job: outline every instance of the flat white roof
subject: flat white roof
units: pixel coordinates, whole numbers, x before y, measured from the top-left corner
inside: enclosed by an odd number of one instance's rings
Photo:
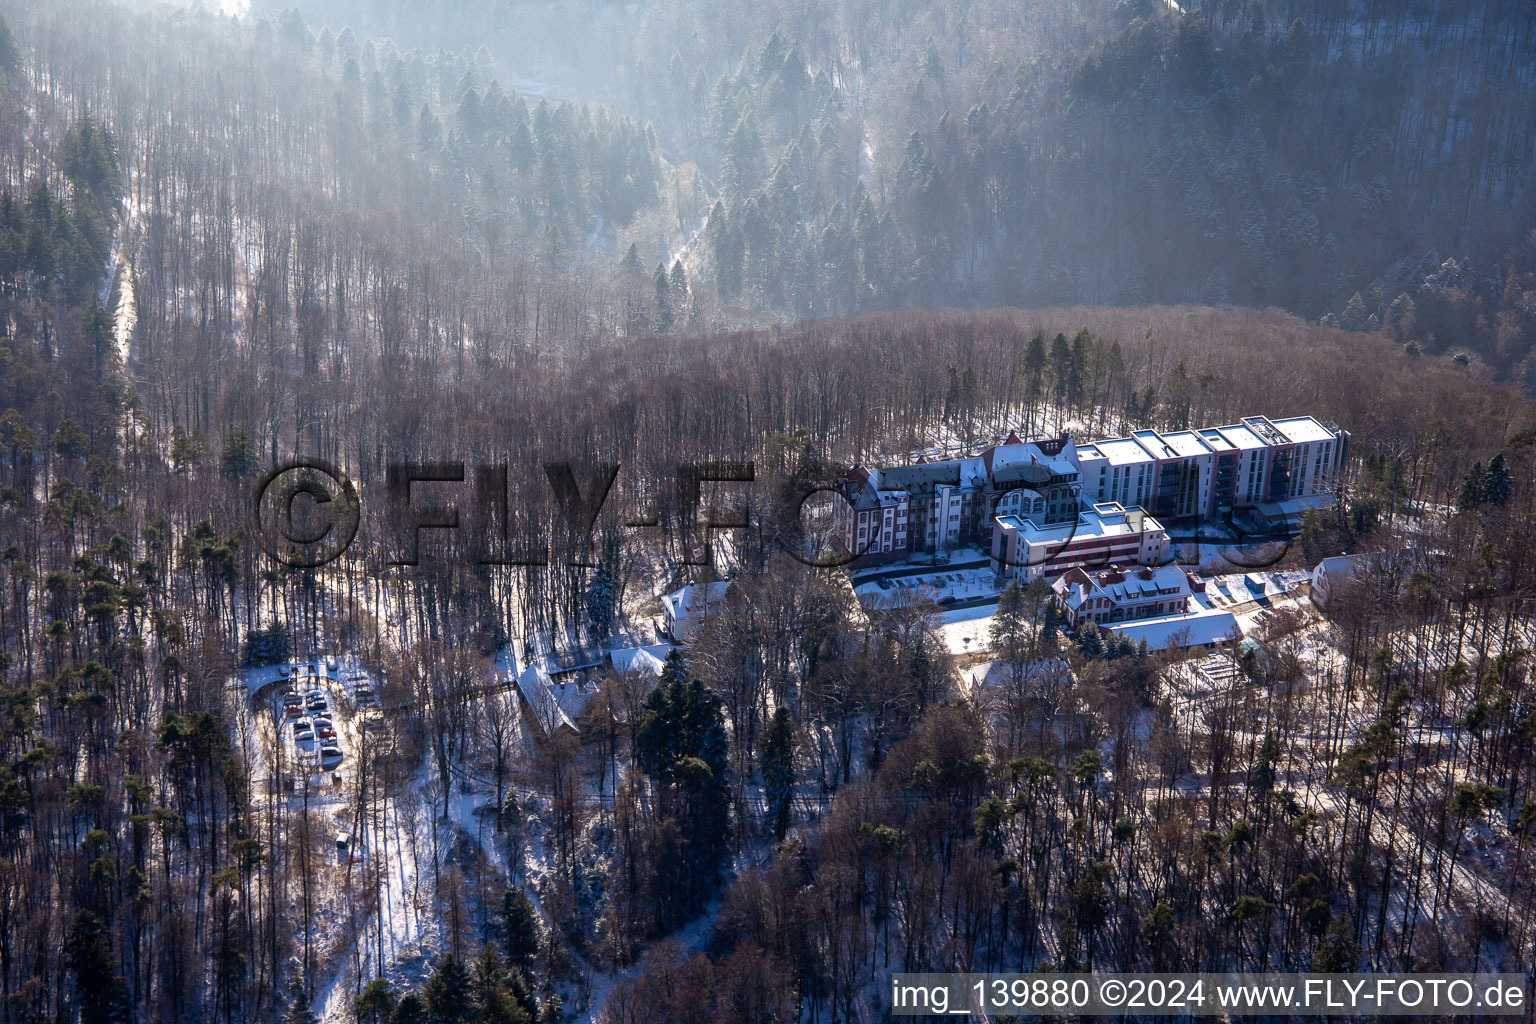
[[[1089,451],[1096,451],[1113,466],[1152,462],[1153,458],[1145,449],[1134,440],[1129,438],[1120,438],[1096,442],[1079,449],[1080,454]]]
[[[1130,436],[1100,440],[1078,447],[1080,461],[1090,461],[1101,458],[1116,466],[1176,458],[1187,458],[1218,451],[1265,449],[1273,445],[1322,441],[1337,437],[1336,433],[1311,416],[1299,416],[1273,421],[1260,417],[1248,417],[1242,422],[1232,425],[1163,433],[1148,429],[1132,431]]]
[[[1223,437],[1239,449],[1246,450],[1261,449],[1269,447],[1257,434],[1243,424],[1238,424],[1216,428]]]
[[[1300,416],[1271,421],[1293,442],[1302,443],[1331,440],[1336,436],[1312,416]]]
[[[1145,639],[1150,650],[1162,650],[1172,645],[1175,638],[1187,632],[1186,646],[1218,642],[1241,634],[1235,616],[1229,611],[1192,613],[1120,623],[1113,623],[1100,626],[1137,642]]]
[[[1143,429],[1132,432],[1132,439],[1154,459],[1159,460],[1176,457],[1177,453],[1172,448],[1157,431],[1149,429]]]
[[[1100,505],[1096,509],[1081,512],[1076,524],[1063,523],[1040,527],[1029,520],[1011,515],[997,517],[997,521],[1007,528],[1018,530],[1025,542],[1032,545],[1053,544],[1134,536],[1148,530],[1160,530],[1161,526],[1155,519],[1138,508],[1132,510],[1099,512]]]
[[[1231,441],[1224,437],[1218,428],[1207,428],[1199,431],[1202,440],[1214,451],[1234,451],[1236,447]]]
[[[1181,457],[1190,457],[1209,454],[1211,450],[1202,437],[1192,429],[1161,435],[1162,439]]]

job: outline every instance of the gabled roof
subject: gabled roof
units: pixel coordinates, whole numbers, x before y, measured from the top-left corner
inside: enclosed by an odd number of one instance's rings
[[[1336,577],[1343,576],[1351,576],[1361,568],[1365,561],[1366,556],[1362,554],[1347,554],[1323,558],[1313,569],[1314,576],[1320,573],[1324,575]]]
[[[1191,591],[1188,574],[1178,565],[1170,564],[1161,566],[1110,566],[1090,572],[1078,566],[1064,574],[1053,584],[1053,588],[1066,604],[1075,610],[1090,598],[1106,598],[1116,605],[1163,596],[1162,591],[1173,589],[1187,597]]]
[[[653,677],[660,677],[664,668],[664,662],[660,657],[645,648],[627,648],[610,651],[610,659],[615,670],[622,674],[639,673]]]
[[[703,615],[723,601],[731,581],[717,581],[706,584],[691,584],[662,597],[662,601],[669,615],[675,620]]]
[[[535,662],[531,664],[517,677],[516,685],[527,703],[538,726],[547,737],[562,727],[577,731],[574,721],[557,696],[558,687],[541,665]]]
[[[1031,442],[1016,442],[997,446],[988,450],[987,471],[1000,481],[1005,470],[1024,467],[1024,475],[1010,478],[1042,481],[1051,476],[1076,477],[1079,471],[1076,447],[1069,437]],[[1042,469],[1047,476],[1030,475],[1039,474]]]
[[[998,483],[1008,483],[1021,482],[1040,485],[1048,484],[1053,475],[1052,470],[1042,463],[1024,463],[1020,462],[999,466],[992,473],[993,480]]]

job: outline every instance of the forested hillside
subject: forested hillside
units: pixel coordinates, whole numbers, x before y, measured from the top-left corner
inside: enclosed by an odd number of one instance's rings
[[[1455,258],[1465,278],[1500,288],[1519,259],[1509,252],[1536,223],[1531,193],[1536,85],[1528,56],[1536,42],[1536,14],[1523,2],[1316,3],[1309,0],[1205,4],[1187,15],[1156,1],[944,5],[640,4],[380,3],[304,0],[296,8],[315,24],[354,25],[430,47],[477,40],[480,60],[511,68],[526,87],[577,96],[599,94],[656,124],[671,150],[703,169],[717,202],[690,264],[728,301],[819,316],[902,305],[1193,302],[1277,305],[1307,317],[1342,313],[1359,292],[1348,322],[1364,328]],[[1522,312],[1518,343],[1486,346],[1477,337],[1438,337],[1436,348],[1471,346],[1502,371],[1530,349],[1529,312]]]
[[[1519,5],[1252,4],[1186,14],[1135,4],[559,5],[339,4],[261,19],[80,0],[0,2],[0,1021],[339,1021],[659,1024],[881,1019],[878,984],[892,969],[1523,969],[1536,942],[1536,890],[1525,868],[1536,823],[1536,716],[1530,669],[1536,406],[1500,373],[1528,366],[1533,261],[1527,203],[1530,11]],[[1011,683],[967,692],[930,603],[866,613],[841,577],[782,555],[787,492],[939,442],[973,448],[1046,426],[1088,435],[1225,422],[1257,412],[1335,420],[1353,434],[1347,495],[1307,520],[1291,567],[1346,548],[1398,553],[1322,622],[1276,614],[1228,689],[1197,706],[1167,696],[1192,670],[1184,656],[1065,640],[1041,590],[1013,588],[992,642]],[[748,527],[729,546],[737,596],[648,692],[611,673],[573,731],[533,744],[505,678],[508,642],[567,634],[585,642],[660,614],[654,596],[695,579],[677,464],[688,459],[755,462]],[[296,788],[239,670],[336,650],[376,671],[390,726],[337,781]],[[394,461],[502,464],[512,543],[550,555],[547,567],[484,560],[469,530],[437,537],[418,568],[386,562],[402,511],[376,499]],[[323,568],[295,568],[264,554],[251,530],[255,484],[268,465],[302,454],[343,466],[367,495],[357,546]],[[589,546],[552,528],[564,514],[545,464],[623,467]],[[387,836],[355,861],[336,840]],[[1029,301],[1032,309],[903,308]]]

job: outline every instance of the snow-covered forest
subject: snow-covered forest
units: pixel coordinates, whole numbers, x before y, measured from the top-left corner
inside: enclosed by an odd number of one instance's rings
[[[759,1022],[882,1020],[893,970],[1525,970],[1536,946],[1532,564],[1536,550],[1536,408],[1531,404],[1530,9],[1519,4],[1136,4],[717,4],[691,18],[678,4],[306,3],[291,7],[0,1],[0,1021]],[[1291,595],[1241,610],[1254,645],[1152,652],[1065,629],[1045,587],[1011,587],[958,651],[942,606],[922,598],[865,606],[845,571],[806,564],[797,498],[850,470],[929,450],[979,451],[1015,430],[1096,436],[1230,421],[1310,414],[1348,428],[1352,455],[1340,492],[1306,516],[1281,568],[1294,578],[1341,551],[1372,556],[1327,605]],[[295,457],[341,466],[363,495],[356,542],[324,566],[291,566],[264,549],[253,509],[266,470]],[[391,556],[421,511],[388,500],[392,465],[461,462],[459,528],[420,531],[420,565]],[[731,585],[686,644],[666,635],[665,594],[719,578]],[[519,680],[550,667],[580,696],[560,728],[541,721]],[[707,484],[696,509],[678,467],[753,464],[753,480]],[[613,479],[587,530],[563,480],[589,499]],[[721,509],[746,512],[748,527],[702,531]],[[524,556],[487,557],[487,526]]]

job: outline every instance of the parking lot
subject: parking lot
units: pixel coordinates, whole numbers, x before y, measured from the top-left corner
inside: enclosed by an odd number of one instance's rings
[[[301,768],[306,775],[338,772],[354,754],[364,734],[378,734],[386,728],[376,682],[364,667],[348,658],[339,660],[333,656],[294,662],[253,670],[247,682],[252,697],[253,711],[269,712],[285,762]]]

